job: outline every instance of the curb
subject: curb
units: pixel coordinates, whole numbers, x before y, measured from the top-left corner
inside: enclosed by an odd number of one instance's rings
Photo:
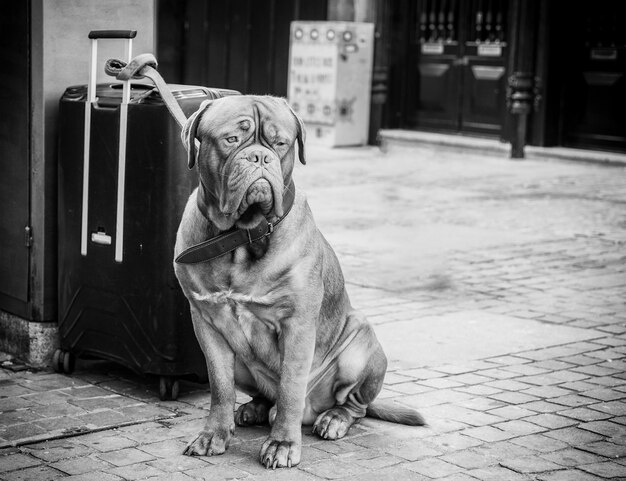
[[[381,129],[378,134],[382,150],[386,150],[390,146],[418,146],[422,144],[458,149],[470,149],[486,155],[510,156],[510,144],[493,139],[466,136],[458,134],[447,134],[397,129]],[[541,147],[529,145],[525,147],[526,158],[534,160],[550,160],[582,162],[611,166],[626,167],[626,154],[593,150],[577,149],[562,147]]]

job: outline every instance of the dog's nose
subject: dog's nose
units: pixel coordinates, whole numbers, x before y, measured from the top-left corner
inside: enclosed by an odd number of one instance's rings
[[[260,150],[258,150],[250,153],[248,157],[248,160],[253,163],[259,165],[265,164],[269,164],[271,162],[271,158],[267,153]]]

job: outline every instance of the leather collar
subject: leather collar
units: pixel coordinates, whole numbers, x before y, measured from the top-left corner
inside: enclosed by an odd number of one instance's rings
[[[283,194],[283,201],[284,215],[272,223],[264,221],[251,229],[243,229],[235,227],[207,240],[192,246],[184,250],[180,255],[176,257],[175,262],[179,264],[195,264],[209,261],[233,251],[237,248],[244,245],[252,243],[272,234],[275,228],[289,213],[293,205],[295,197],[295,185],[292,179]],[[203,208],[201,212],[206,216]],[[200,186],[200,190],[204,186]]]

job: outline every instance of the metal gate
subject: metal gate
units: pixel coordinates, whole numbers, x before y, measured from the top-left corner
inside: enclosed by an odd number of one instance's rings
[[[404,127],[460,132],[469,132],[498,136],[502,135],[505,112],[506,64],[508,52],[507,37],[507,0],[417,0],[409,4],[407,68],[408,73],[404,116]]]

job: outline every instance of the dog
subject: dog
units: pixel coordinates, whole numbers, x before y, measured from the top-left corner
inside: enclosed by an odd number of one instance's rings
[[[352,424],[365,416],[410,425],[424,425],[424,421],[417,411],[392,403],[372,402],[381,390],[388,362],[370,324],[350,303],[336,254],[317,228],[304,194],[295,188],[292,177],[296,156],[305,165],[305,127],[285,99],[271,96],[232,96],[205,102],[185,123],[182,133],[190,169],[197,163],[200,183],[188,200],[176,237],[174,270],[190,307],[195,334],[206,357],[212,402],[204,428],[183,452],[188,455],[217,455],[225,452],[236,427],[269,423],[272,430],[260,449],[260,462],[267,468],[296,466],[301,460],[301,425],[313,425],[313,432],[324,439],[335,440],[345,436]],[[235,386],[253,398],[234,413]]]

